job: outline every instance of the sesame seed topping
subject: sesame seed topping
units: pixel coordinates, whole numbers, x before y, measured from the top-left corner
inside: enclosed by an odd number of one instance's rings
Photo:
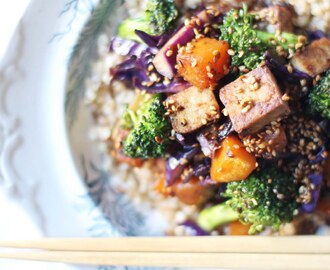
[[[168,50],[166,53],[167,58],[168,57],[172,56],[174,52],[172,51],[174,50]]]
[[[235,51],[233,49],[229,49],[227,52],[230,56],[234,56],[235,55]]]
[[[289,73],[293,73],[293,68],[291,64],[290,63],[287,67],[287,69]]]

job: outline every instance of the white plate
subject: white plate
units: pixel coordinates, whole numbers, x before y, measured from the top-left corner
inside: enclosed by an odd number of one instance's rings
[[[22,204],[41,229],[45,236],[57,237],[94,236],[100,237],[125,235],[161,234],[161,231],[146,231],[144,225],[144,217],[134,209],[130,203],[107,186],[108,176],[92,167],[86,168],[93,173],[86,176],[85,166],[81,166],[81,154],[89,151],[90,147],[83,148],[87,134],[83,132],[81,136],[74,136],[86,118],[79,118],[84,112],[82,99],[85,77],[89,75],[88,71],[90,63],[96,59],[85,50],[97,51],[96,37],[103,32],[115,31],[114,24],[119,20],[115,16],[123,14],[125,8],[117,9],[122,1],[116,0],[111,1],[107,0],[100,1],[101,9],[97,6],[99,1],[95,0],[63,0],[51,1],[33,0],[16,31],[0,67],[0,173],[3,184],[19,195]],[[65,89],[70,90],[77,95],[65,105],[66,97]],[[95,155],[90,154],[84,158],[85,164],[90,165],[90,159],[99,158],[92,146]],[[73,123],[72,129],[67,127],[66,122]],[[70,59],[77,60],[82,62],[71,62]],[[88,27],[82,29],[87,21]],[[73,72],[68,74],[69,66]],[[69,83],[67,88],[67,77]],[[81,53],[85,54],[82,58]]]

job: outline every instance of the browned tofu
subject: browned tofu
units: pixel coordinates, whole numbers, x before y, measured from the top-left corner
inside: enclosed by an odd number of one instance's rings
[[[264,66],[265,67],[260,67],[239,78],[233,82],[227,85],[220,90],[220,98],[225,107],[228,114],[233,124],[235,131],[243,135],[256,133],[266,125],[275,120],[289,114],[290,110],[288,104],[282,100],[282,94],[274,77],[268,67]]]
[[[260,19],[266,23],[266,28],[268,32],[273,32],[274,34],[277,30],[283,32],[293,32],[294,30],[294,26],[292,21],[293,15],[293,14],[292,10],[288,7],[277,5],[275,5],[262,9],[256,13],[260,18]]]
[[[176,132],[184,134],[186,133],[190,133],[211,122],[215,120],[220,118],[220,110],[219,105],[216,99],[212,90],[208,89],[201,90],[196,87],[191,87],[167,98],[165,102],[165,105],[170,116],[170,118],[173,128]]]
[[[322,38],[313,42],[301,51],[296,53],[291,60],[291,63],[294,68],[298,70],[306,73],[311,76],[315,76],[322,73],[330,68],[330,40],[326,38]]]

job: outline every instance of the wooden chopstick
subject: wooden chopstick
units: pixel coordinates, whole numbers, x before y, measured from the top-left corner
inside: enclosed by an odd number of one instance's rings
[[[144,266],[177,267],[191,267],[245,269],[298,269],[305,270],[326,269],[330,263],[330,237],[324,236],[267,237],[263,236],[253,237],[218,236],[220,237],[139,237],[70,239],[46,239],[17,241],[0,241],[0,248],[13,248],[24,249],[19,252],[15,250],[0,253],[0,258],[57,262],[90,265]]]
[[[177,253],[170,252],[166,253],[160,252],[78,252],[50,251],[42,252],[37,252],[0,253],[0,258],[4,258],[24,260],[30,260],[76,264],[85,265],[103,265],[120,266],[173,267],[220,268],[241,269],[272,269],[276,270],[281,269],[292,270],[290,269],[309,270],[326,269],[330,264],[330,255],[302,254],[262,254],[246,253],[242,254],[236,253],[224,253],[220,254],[214,253]]]
[[[287,254],[291,253],[298,254],[330,254],[330,236],[302,236],[286,237],[246,236],[242,237],[230,236],[223,236],[215,237],[211,237],[130,237],[108,238],[88,238],[80,239],[66,238],[17,241],[0,241],[0,247],[5,248],[18,248],[41,249],[57,251],[88,251],[111,252],[175,252],[198,253],[270,253]]]

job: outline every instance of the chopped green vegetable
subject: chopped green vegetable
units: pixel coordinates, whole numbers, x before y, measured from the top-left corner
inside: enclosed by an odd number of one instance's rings
[[[140,30],[152,35],[159,35],[167,31],[172,27],[174,22],[178,15],[178,11],[175,5],[173,0],[148,0],[145,11],[144,11],[143,15],[137,18],[130,18],[121,23],[118,29],[118,35],[124,38],[140,41],[139,37],[135,34],[135,30]]]
[[[133,106],[127,109],[123,117],[124,127],[130,129],[130,132],[123,143],[123,151],[125,155],[134,158],[140,158],[144,159],[151,158],[164,157],[166,149],[170,142],[170,138],[171,126],[167,120],[166,120],[164,115],[166,111],[162,103],[162,99],[161,94],[152,95],[140,93]]]
[[[203,209],[200,213],[197,222],[199,226],[203,229],[207,231],[210,231],[219,226],[223,224],[225,224],[238,219],[238,213],[229,206],[224,203]]]
[[[276,47],[277,45],[282,47],[286,51],[293,47],[291,50],[294,51],[294,46],[299,40],[299,36],[289,33],[282,33],[279,35],[273,34],[259,30],[254,29],[255,15],[251,14],[248,14],[246,5],[244,5],[242,9],[238,10],[232,9],[224,18],[223,25],[220,26],[221,34],[220,39],[230,42],[231,48],[235,53],[232,57],[232,65],[235,67],[243,66],[251,70],[255,69],[264,59],[264,54],[267,49]]]
[[[309,107],[312,112],[317,112],[327,119],[330,119],[330,70],[328,70],[325,75],[321,78],[319,82],[312,90],[309,96]]]
[[[230,199],[225,203],[239,213],[239,219],[242,223],[251,224],[249,232],[251,234],[262,231],[266,226],[270,226],[274,230],[278,230],[280,225],[292,221],[295,212],[297,212],[298,204],[296,198],[298,194],[298,190],[293,178],[273,168],[261,171],[253,174],[243,181],[237,182],[232,182],[227,185],[227,190],[223,195]]]

